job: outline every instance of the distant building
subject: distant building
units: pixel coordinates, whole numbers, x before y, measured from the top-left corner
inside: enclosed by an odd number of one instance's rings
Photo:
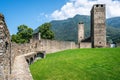
[[[112,48],[116,47],[116,44],[110,44],[111,49]]]
[[[41,40],[41,32],[40,34],[39,29],[36,29],[33,33],[33,40]]]

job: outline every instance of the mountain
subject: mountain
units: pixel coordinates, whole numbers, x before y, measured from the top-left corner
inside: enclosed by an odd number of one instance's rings
[[[90,16],[82,15],[77,15],[72,18],[69,18],[65,20],[61,20],[51,21],[50,23],[52,24],[52,28],[51,28],[52,30],[55,34],[55,39],[60,40],[70,41],[74,41],[77,42],[77,34],[78,36],[77,32],[77,28],[79,27],[77,27],[79,22],[84,22],[85,26],[85,37],[91,36],[90,35]],[[108,42],[110,40],[114,40],[112,41],[117,42],[119,40],[120,42],[120,17],[113,17],[115,18],[110,18],[106,20],[107,30],[107,38]]]
[[[51,29],[55,34],[55,39],[58,40],[69,41],[73,41],[77,42],[77,38],[78,34],[77,35],[78,24],[79,22],[83,22],[85,26],[85,37],[89,37],[90,35],[90,16],[82,15],[77,15],[72,18],[69,18],[65,20],[56,20],[49,22],[52,24],[52,28]],[[120,17],[116,17],[112,18],[106,19],[106,23],[107,27],[106,32],[107,30],[107,40],[110,41],[116,42],[120,42]],[[34,32],[38,31],[37,28]]]
[[[111,18],[107,19],[107,25],[110,26],[117,28],[120,28],[120,17],[113,17],[115,18]]]
[[[78,36],[77,31],[78,27],[77,27],[79,22],[84,22],[85,26],[85,35],[86,37],[90,36],[90,17],[89,16],[81,15],[76,15],[75,17],[64,20],[51,21],[52,27],[52,29],[55,34],[55,39],[60,40],[74,41],[77,42],[77,34]]]

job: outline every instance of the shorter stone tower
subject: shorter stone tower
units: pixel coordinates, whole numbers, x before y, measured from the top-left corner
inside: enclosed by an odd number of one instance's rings
[[[81,21],[78,25],[78,43],[79,45],[81,41],[84,40],[84,23],[82,22]]]
[[[91,36],[92,46],[93,48],[98,47],[106,47],[106,23],[105,8],[105,4],[97,4],[93,6],[91,12]]]

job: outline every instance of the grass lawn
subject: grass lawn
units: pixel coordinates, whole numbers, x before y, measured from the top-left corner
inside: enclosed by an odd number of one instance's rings
[[[79,49],[67,50],[59,52],[58,52],[52,54],[48,54],[45,59],[38,60],[38,61],[31,65],[30,64],[30,69],[34,80],[120,80],[120,48],[96,48],[92,49]]]

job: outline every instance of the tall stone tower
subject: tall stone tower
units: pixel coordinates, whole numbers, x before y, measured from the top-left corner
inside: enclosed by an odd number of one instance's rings
[[[105,10],[105,4],[97,4],[93,6],[91,12],[91,35],[92,47],[106,47],[106,17],[105,13],[106,15]]]
[[[84,40],[84,23],[82,22],[81,21],[78,25],[78,43],[79,45],[81,41]]]
[[[11,57],[10,50],[11,50],[10,45],[10,35],[5,22],[4,19],[4,17],[1,13],[0,15],[0,80],[8,80],[10,74],[11,66],[10,68],[11,64],[11,58],[10,55]]]

